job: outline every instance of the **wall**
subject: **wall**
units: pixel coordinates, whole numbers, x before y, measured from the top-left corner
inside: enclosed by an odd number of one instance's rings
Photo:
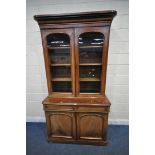
[[[45,72],[43,55],[41,42],[41,38],[38,25],[33,19],[33,16],[37,14],[54,14],[63,13],[80,12],[93,11],[108,10],[112,9],[118,11],[118,14],[114,20],[112,24],[110,38],[109,56],[108,61],[107,80],[106,93],[112,103],[110,115],[110,123],[119,124],[128,124],[128,120],[129,116],[128,111],[129,110],[128,105],[129,101],[128,90],[128,83],[129,81],[128,76],[129,72],[128,51],[128,39],[129,41],[128,32],[128,28],[129,24],[128,20],[129,16],[128,7],[128,0],[77,0],[59,0],[27,0],[27,36],[27,84],[27,121],[44,121],[44,115],[42,106],[41,102],[47,95],[47,88]]]

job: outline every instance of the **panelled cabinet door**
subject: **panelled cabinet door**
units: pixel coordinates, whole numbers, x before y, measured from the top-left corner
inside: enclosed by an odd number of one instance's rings
[[[74,68],[75,70],[74,61],[74,38],[73,29],[57,29],[53,30],[42,30],[42,34],[44,51],[45,60],[48,84],[48,88],[50,96],[51,95],[70,95],[74,96],[75,94],[75,79],[74,75],[75,73]]]
[[[75,122],[75,117],[73,113],[61,112],[47,112],[46,115],[47,124],[48,128],[48,137],[53,138],[72,139],[76,139],[76,135]]]
[[[107,116],[103,114],[99,113],[79,113],[77,117],[77,135],[79,140],[90,140],[95,141],[95,140],[99,141],[102,140],[106,140],[106,135],[107,119],[106,121],[107,117]]]
[[[75,30],[75,44],[76,64],[76,75],[77,73],[76,80],[76,95],[82,95],[80,96],[89,95],[91,96],[96,95],[104,95],[106,76],[106,69],[107,59],[106,61],[108,49],[109,31],[109,26],[104,26],[106,27],[97,27],[77,28]]]

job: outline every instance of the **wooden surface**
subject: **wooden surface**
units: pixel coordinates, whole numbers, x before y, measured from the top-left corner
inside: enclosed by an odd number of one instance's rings
[[[108,54],[109,38],[110,28],[113,18],[117,13],[117,12],[113,10],[109,11],[91,12],[74,14],[52,15],[37,15],[33,17],[38,23],[40,27],[41,31],[42,42],[44,55],[45,64],[48,90],[48,97],[43,101],[43,105],[45,112],[46,119],[48,131],[48,141],[56,142],[73,143],[104,145],[107,143],[107,137],[108,117],[110,105],[110,102],[105,95],[106,75]],[[79,35],[86,32],[101,32],[104,36],[104,45],[102,49],[102,63],[94,63],[95,66],[102,66],[101,77],[100,79],[96,78],[80,78],[79,73],[79,66],[87,65],[86,63],[79,64],[79,50],[78,41]],[[63,33],[68,35],[70,39],[70,43],[69,47],[64,47],[70,50],[71,59],[70,60],[71,64],[64,64],[64,66],[71,66],[71,78],[51,78],[50,66],[63,66],[63,64],[50,64],[49,59],[48,50],[54,48],[52,49],[57,49],[57,47],[48,47],[46,37],[53,33]],[[101,87],[100,92],[96,93],[80,93],[80,81],[101,81]],[[72,81],[72,93],[62,92],[53,92],[52,87],[52,81]],[[86,45],[80,48],[88,48]],[[89,48],[99,48],[94,46]],[[94,65],[89,63],[88,66]]]
[[[89,19],[92,20],[97,20],[98,18],[106,20],[111,20],[116,16],[117,12],[114,10],[109,10],[105,11],[101,11],[91,12],[73,13],[67,14],[62,14],[56,15],[58,14],[48,15],[49,14],[43,15],[35,15],[34,18],[36,21],[44,23],[47,22],[59,22],[57,23],[61,22],[66,21],[68,22],[69,20],[74,21],[78,20],[80,21],[85,20],[85,21]]]
[[[85,99],[81,98],[71,98],[73,99],[65,98],[47,98],[43,101],[44,111],[45,109],[46,118],[48,129],[48,141],[70,143],[68,142],[75,143],[92,144],[101,145],[105,145],[107,141],[106,137],[108,122],[108,116],[110,105],[109,101],[105,96],[104,100],[103,98],[99,99],[99,98],[94,99],[86,98]]]

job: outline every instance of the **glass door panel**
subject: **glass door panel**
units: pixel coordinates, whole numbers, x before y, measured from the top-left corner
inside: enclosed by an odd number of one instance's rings
[[[53,81],[53,86],[52,84],[53,88],[52,86],[53,92],[72,92],[72,90],[71,81]]]
[[[55,48],[56,47],[69,47],[70,43],[70,39],[68,35],[64,33],[54,33],[47,36],[47,41],[48,47],[54,48],[53,47]]]
[[[95,47],[90,47],[90,49],[87,45],[87,48],[85,48],[81,46],[80,49],[80,53],[78,54],[80,54],[79,58],[80,58],[79,62],[80,60],[80,65],[87,63],[87,64],[92,63],[97,64],[101,64],[102,62],[102,47],[97,47],[99,48]]]
[[[54,33],[47,36],[47,42],[48,54],[50,66],[51,79],[52,87],[52,91],[55,92],[72,92],[72,88],[71,71],[71,58],[70,43],[70,39],[68,35],[64,33]]]
[[[79,73],[80,93],[100,93],[101,87],[101,80],[102,62],[102,55],[104,40],[104,36],[102,33],[98,32],[86,32],[81,34],[80,34],[78,39],[79,51]]]
[[[96,78],[100,79],[101,71],[101,66],[80,66],[80,78]]]
[[[71,76],[71,71],[70,66],[52,66],[51,69],[51,75],[52,79],[55,78],[70,78]]]
[[[79,46],[84,46],[82,47],[89,46],[87,47],[94,46],[101,46],[102,48],[104,40],[104,35],[102,33],[98,32],[84,32],[86,33],[82,33],[79,37]]]
[[[56,64],[56,65],[60,64],[58,65],[63,64],[70,64],[70,49],[69,48],[67,49],[59,48],[61,49],[58,48],[56,49],[51,49],[47,50],[49,51],[49,59],[51,60],[49,60],[51,64],[52,65]]]
[[[83,93],[99,93],[100,91],[100,82],[90,81],[92,82],[88,81],[80,81],[80,92]]]

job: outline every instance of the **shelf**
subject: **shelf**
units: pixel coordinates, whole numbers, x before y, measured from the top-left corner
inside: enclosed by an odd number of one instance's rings
[[[71,66],[71,64],[51,64],[51,66]]]
[[[80,78],[80,81],[100,81],[100,79],[98,78]]]
[[[80,49],[83,48],[81,49],[86,48],[102,48],[104,46],[98,46],[100,45],[97,46],[93,45],[95,46],[91,45],[86,45],[88,46],[79,46]]]
[[[83,66],[101,66],[103,64],[101,63],[81,63],[78,65]]]
[[[52,81],[71,81],[71,78],[52,78]]]
[[[70,49],[70,46],[66,46],[54,47],[47,46],[48,49]]]

